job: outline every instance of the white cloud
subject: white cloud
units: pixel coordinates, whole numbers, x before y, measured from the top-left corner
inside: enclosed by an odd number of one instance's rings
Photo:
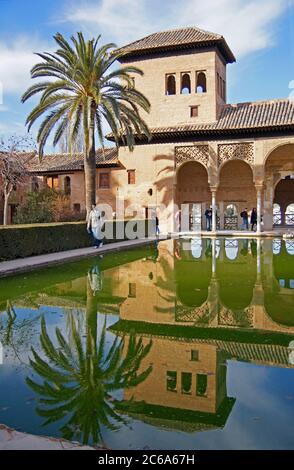
[[[77,27],[93,35],[102,34],[104,40],[113,40],[120,45],[140,38],[152,32],[190,25],[194,25],[224,35],[235,54],[239,57],[272,45],[275,35],[274,23],[292,2],[292,0],[206,0],[202,2],[198,0],[172,0],[160,3],[156,0],[109,0],[93,1],[89,0],[82,3],[71,3],[63,15],[62,21],[74,23]]]
[[[3,92],[3,101],[4,105],[7,94],[22,94],[28,86],[32,84],[30,76],[30,70],[34,64],[38,61],[38,59],[34,52],[40,52],[49,49],[46,45],[42,44],[38,38],[33,38],[25,36],[17,37],[8,42],[0,41],[0,82]]]

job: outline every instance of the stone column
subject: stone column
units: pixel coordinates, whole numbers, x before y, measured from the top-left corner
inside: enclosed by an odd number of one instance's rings
[[[212,277],[215,277],[216,271],[216,238],[213,238],[212,241]]]
[[[272,175],[267,177],[265,181],[264,198],[264,214],[263,212],[264,218],[263,216],[264,228],[266,230],[272,230],[273,228],[273,205],[274,189],[274,185],[273,176]]]
[[[261,240],[259,237],[257,240],[257,281],[261,282],[260,281],[261,277]]]
[[[258,185],[257,187],[256,185],[257,197],[257,233],[260,233],[261,231],[261,205],[262,189],[262,185]]]
[[[216,232],[216,192],[217,188],[213,187],[212,189],[211,187],[212,197],[212,232]]]

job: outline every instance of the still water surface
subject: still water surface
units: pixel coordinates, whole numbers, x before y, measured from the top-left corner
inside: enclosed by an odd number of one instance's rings
[[[0,281],[0,422],[22,431],[64,438],[91,444],[102,444],[115,449],[294,449],[294,241],[267,240],[199,239],[164,241],[150,247],[65,265]]]

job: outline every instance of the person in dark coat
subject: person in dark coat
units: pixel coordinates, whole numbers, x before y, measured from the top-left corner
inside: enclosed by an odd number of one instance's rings
[[[250,222],[251,224],[251,230],[254,231],[254,229],[257,225],[257,212],[256,208],[253,208],[251,214]]]

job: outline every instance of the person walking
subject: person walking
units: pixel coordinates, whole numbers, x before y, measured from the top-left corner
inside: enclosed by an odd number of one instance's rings
[[[253,208],[251,214],[250,222],[251,224],[251,229],[253,232],[256,226],[257,228],[257,212],[256,208]]]
[[[181,228],[181,216],[182,218],[181,210],[178,210],[175,215],[175,227],[177,232],[180,232]]]
[[[160,232],[159,225],[159,219],[157,215],[155,217],[156,235],[157,236],[159,236]]]
[[[206,229],[207,231],[211,231],[212,227],[212,208],[208,208],[208,210],[207,208],[205,212],[206,222]]]
[[[249,229],[248,220],[248,212],[246,207],[241,213],[240,215],[242,219],[242,224],[241,229],[247,230]]]
[[[103,223],[102,218],[102,216],[97,203],[96,205],[92,204],[92,209],[89,214],[87,228],[88,233],[92,235],[94,242],[95,248],[100,248],[103,244],[102,237],[103,239],[102,230]]]

